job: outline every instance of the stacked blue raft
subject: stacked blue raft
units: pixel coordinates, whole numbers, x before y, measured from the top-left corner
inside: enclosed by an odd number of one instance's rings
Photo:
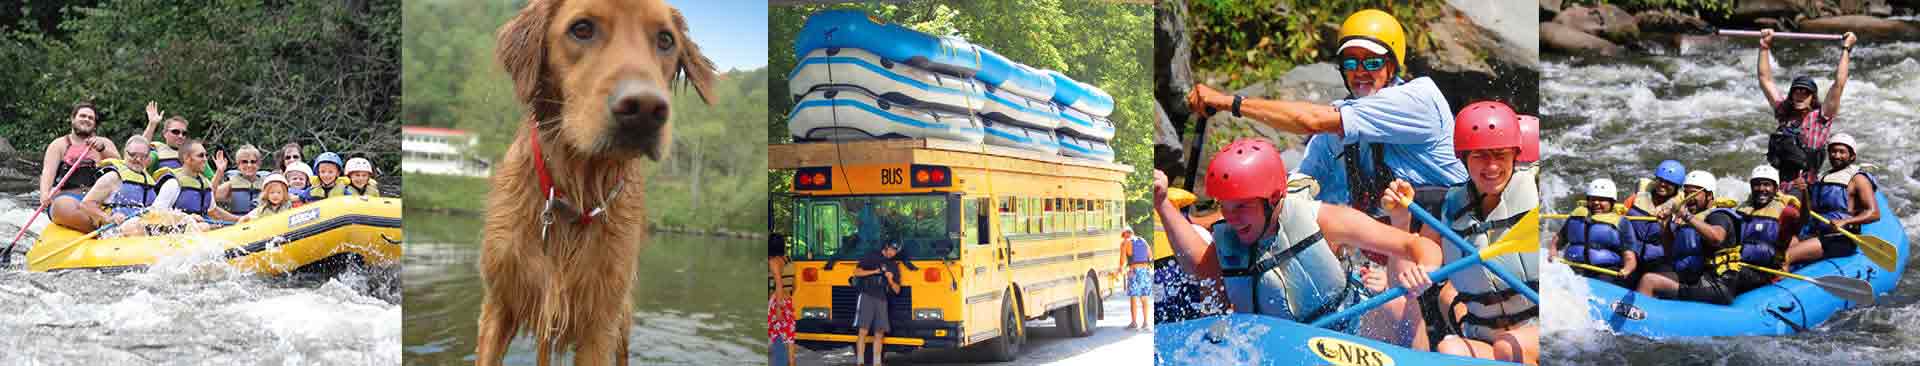
[[[788,120],[789,131],[797,141],[829,141],[881,138],[936,138],[994,145],[1111,162],[1115,153],[1109,144],[1117,128],[1107,117],[1113,112],[1113,98],[1100,89],[1051,70],[1042,70],[1012,61],[999,54],[956,37],[938,37],[880,21],[855,10],[827,10],[811,15],[794,43],[798,62],[788,77],[789,91],[798,101]]]
[[[1656,338],[1723,336],[1763,336],[1791,334],[1820,325],[1840,311],[1863,305],[1845,301],[1806,281],[1786,279],[1739,294],[1730,305],[1653,298],[1605,281],[1587,278],[1590,294],[1588,298],[1589,313],[1617,332]],[[1795,273],[1811,278],[1842,276],[1864,280],[1871,284],[1876,297],[1890,294],[1898,283],[1908,259],[1908,239],[1900,222],[1883,193],[1875,192],[1881,214],[1878,221],[1863,226],[1858,234],[1877,236],[1894,245],[1897,261],[1891,270],[1879,268],[1863,253],[1817,261],[1798,268]]]

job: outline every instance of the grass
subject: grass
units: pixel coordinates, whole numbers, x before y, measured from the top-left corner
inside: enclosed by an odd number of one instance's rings
[[[405,176],[406,184],[403,189],[407,209],[422,209],[439,211],[478,212],[483,211],[489,188],[487,180],[483,178],[412,173]]]

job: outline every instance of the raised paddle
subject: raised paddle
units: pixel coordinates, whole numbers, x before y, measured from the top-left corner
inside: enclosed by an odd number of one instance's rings
[[[1833,223],[1819,213],[1809,210],[1808,213],[1817,220],[1830,226],[1836,231],[1857,243],[1861,252],[1867,256],[1873,263],[1885,270],[1892,271],[1897,263],[1897,252],[1894,245],[1879,237],[1871,235],[1857,235]]]
[[[1481,263],[1490,258],[1533,250],[1538,250],[1538,239],[1533,237],[1508,235],[1498,242],[1484,248],[1475,255],[1456,260],[1430,273],[1428,278],[1436,284],[1447,280],[1454,273]],[[1393,287],[1373,297],[1335,313],[1314,320],[1310,325],[1320,328],[1325,328],[1337,321],[1364,313],[1378,307],[1395,298],[1406,295],[1408,290],[1403,287]],[[1537,213],[1531,213],[1516,226],[1531,225],[1538,228],[1538,217]],[[1523,285],[1516,285],[1515,289],[1525,289],[1523,293],[1532,292]],[[1537,299],[1529,297],[1538,303]]]
[[[1844,39],[1844,35],[1836,34],[1802,33],[1792,32],[1774,32],[1772,37],[1783,39],[1816,40],[1824,40],[1828,41]],[[1748,30],[1720,30],[1715,33],[1722,36],[1753,37],[1761,37],[1763,32]]]
[[[42,192],[43,200],[32,216],[21,227],[4,251],[0,251],[0,267],[10,262],[12,252],[18,241],[44,211],[50,206],[53,201],[59,197],[58,194],[54,194],[52,198],[45,198],[46,195],[53,192]],[[74,161],[69,169],[56,184],[48,190],[57,190],[65,184],[77,170],[80,166],[78,158]],[[69,147],[69,155],[72,155],[73,147]]]
[[[122,224],[133,219],[141,216],[148,212],[148,208],[143,208],[121,221],[102,226],[83,236],[69,241],[56,247],[51,251],[37,257],[28,257],[29,268],[35,267],[42,262],[55,257],[77,247],[79,243],[94,238],[107,231],[118,227]]]
[[[1450,227],[1433,216],[1410,199],[1403,201],[1416,219],[1431,227],[1447,241],[1457,247],[1464,253],[1470,254],[1476,252],[1470,243],[1448,228]],[[1525,217],[1509,229],[1499,241],[1503,242],[1524,239],[1538,247],[1540,212],[1536,209],[1528,212]],[[1496,266],[1484,266],[1510,287],[1537,304],[1539,300],[1538,294],[1517,277]]]
[[[1739,262],[1739,266],[1812,283],[1829,293],[1842,298],[1847,301],[1860,304],[1871,305],[1876,304],[1876,298],[1870,283],[1864,280],[1836,275],[1823,276],[1819,278],[1811,278],[1801,275],[1756,265]]]

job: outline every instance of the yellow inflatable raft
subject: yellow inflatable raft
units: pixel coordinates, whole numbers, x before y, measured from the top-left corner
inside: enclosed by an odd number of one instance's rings
[[[81,269],[104,270],[128,270],[144,268],[162,258],[187,255],[220,255],[235,268],[265,275],[283,275],[322,261],[354,260],[369,266],[395,265],[402,259],[402,204],[399,198],[338,197],[307,204],[288,211],[201,233],[148,237],[128,237],[80,240],[89,233],[49,224],[26,256],[30,271],[52,271]]]

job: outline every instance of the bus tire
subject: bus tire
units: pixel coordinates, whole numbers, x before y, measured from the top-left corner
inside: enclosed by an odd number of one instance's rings
[[[1001,332],[999,336],[988,342],[987,347],[987,353],[991,360],[999,362],[1009,362],[1015,360],[1019,354],[1022,338],[1024,320],[1017,312],[1012,292],[1008,291],[1003,297]]]
[[[1082,296],[1077,304],[1057,310],[1055,318],[1056,326],[1062,328],[1069,335],[1073,337],[1086,337],[1092,335],[1099,313],[1097,313],[1098,305],[1094,300],[1096,296],[1096,285],[1093,278],[1089,276],[1084,283]]]

